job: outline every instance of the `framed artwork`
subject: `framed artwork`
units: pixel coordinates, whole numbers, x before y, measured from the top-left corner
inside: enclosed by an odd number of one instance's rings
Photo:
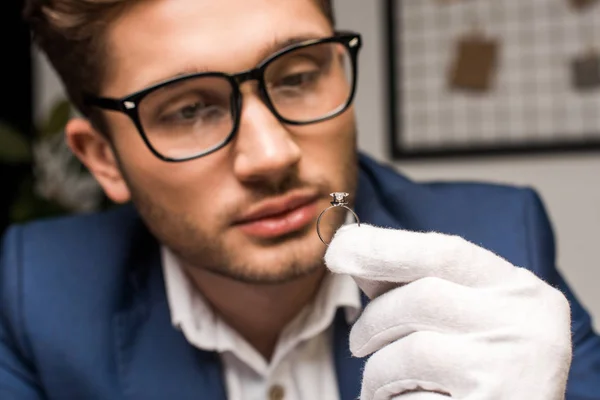
[[[529,0],[525,1],[471,0],[384,0],[386,20],[390,143],[393,159],[502,154],[600,150],[600,0]]]

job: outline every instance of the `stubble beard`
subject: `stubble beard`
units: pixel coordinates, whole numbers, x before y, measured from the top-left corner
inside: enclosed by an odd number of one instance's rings
[[[132,196],[132,201],[149,230],[161,244],[169,248],[186,267],[193,269],[199,268],[236,281],[254,284],[279,284],[295,280],[324,268],[323,258],[326,248],[319,240],[312,224],[299,231],[272,240],[253,243],[250,248],[229,242],[219,233],[212,233],[203,228],[200,222],[183,213],[171,210],[155,201],[151,195],[137,185],[123,173]],[[357,163],[356,156],[350,158],[345,169],[346,173],[344,177],[346,192],[355,193],[357,184]],[[296,176],[275,190],[260,188],[261,192],[272,191],[272,195],[281,194],[301,184]],[[330,216],[331,225],[334,229],[344,224],[345,214],[337,211]],[[323,194],[330,191],[326,182],[311,182],[311,187],[318,186]]]

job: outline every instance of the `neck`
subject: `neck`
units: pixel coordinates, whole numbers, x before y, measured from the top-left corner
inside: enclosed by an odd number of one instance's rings
[[[278,284],[251,284],[238,281],[203,270],[187,268],[188,273],[192,280],[205,298],[225,322],[245,338],[266,360],[270,360],[280,334],[287,324],[313,299],[326,272],[325,268],[321,268],[309,274],[289,282]]]

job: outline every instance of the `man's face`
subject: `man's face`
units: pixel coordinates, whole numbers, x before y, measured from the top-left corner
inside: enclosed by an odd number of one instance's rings
[[[302,126],[283,125],[268,109],[257,94],[255,82],[242,84],[243,106],[239,128],[233,140],[225,147],[209,155],[186,162],[171,163],[160,160],[148,150],[131,121],[123,114],[107,113],[114,147],[133,202],[154,234],[189,266],[207,269],[242,281],[259,282],[282,282],[321,268],[325,248],[316,235],[315,227],[317,215],[330,204],[329,193],[335,191],[355,192],[356,181],[355,121],[352,109],[328,121]],[[252,68],[291,39],[332,36],[332,28],[314,0],[151,0],[135,3],[108,28],[109,69],[101,96],[121,97],[177,75],[199,71],[218,71],[232,74]],[[340,225],[344,218],[343,212],[331,212],[332,225]]]

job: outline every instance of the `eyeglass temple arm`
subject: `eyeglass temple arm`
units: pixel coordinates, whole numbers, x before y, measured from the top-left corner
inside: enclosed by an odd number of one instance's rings
[[[119,111],[123,111],[124,109],[123,102],[120,100],[108,98],[98,97],[90,95],[84,95],[84,103],[89,106],[96,106],[100,108],[105,109]]]

